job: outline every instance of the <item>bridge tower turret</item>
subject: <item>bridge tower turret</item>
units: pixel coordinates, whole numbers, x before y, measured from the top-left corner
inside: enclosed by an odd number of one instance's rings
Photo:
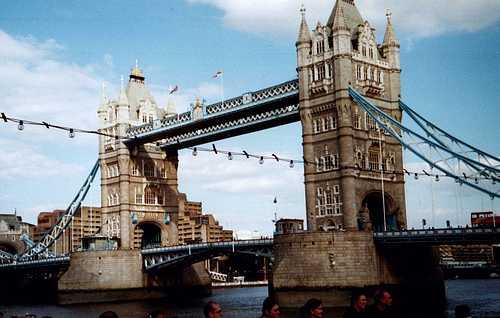
[[[179,204],[178,200],[177,173],[178,160],[176,151],[166,153],[155,144],[148,144],[130,149],[122,142],[128,128],[154,122],[161,119],[165,116],[165,110],[157,106],[156,102],[145,85],[145,78],[142,71],[137,65],[132,69],[126,88],[122,80],[118,100],[103,99],[98,110],[98,116],[100,120],[100,131],[107,136],[100,136],[99,145],[99,153],[101,173],[101,198],[103,235],[113,236],[117,233],[105,233],[107,222],[119,222],[119,232],[117,238],[121,249],[136,249],[148,245],[168,245],[177,243],[177,232],[176,223]]]
[[[309,231],[330,230],[342,228],[349,230],[394,229],[406,226],[406,221],[402,159],[402,149],[398,142],[378,129],[373,120],[353,102],[348,93],[349,86],[356,89],[398,120],[402,120],[398,102],[400,91],[400,80],[399,43],[396,38],[389,15],[384,44],[377,46],[374,30],[361,16],[353,0],[337,0],[326,25],[318,24],[311,34],[308,30],[303,9],[298,40],[296,44],[299,82],[300,111],[303,131],[303,151],[305,159],[316,165],[305,165],[305,181],[307,226]]]

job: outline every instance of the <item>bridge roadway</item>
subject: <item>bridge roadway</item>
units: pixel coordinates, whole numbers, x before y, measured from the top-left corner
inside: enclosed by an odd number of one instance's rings
[[[272,257],[273,242],[273,238],[263,238],[265,239],[244,240],[224,242],[202,243],[197,244],[185,245],[147,249],[142,250],[144,266],[144,271],[153,272],[163,268],[188,265],[196,263],[205,260],[209,258],[231,253],[239,253],[250,254],[259,256]]]
[[[209,258],[231,253],[244,253],[268,257],[272,257],[273,241],[272,237],[262,239],[223,242],[205,243],[143,249],[142,253],[145,271],[152,272],[164,268],[189,265]],[[429,229],[396,231],[378,232],[373,233],[375,244],[386,247],[397,246],[426,246],[449,245],[494,244],[500,244],[500,227],[495,228],[463,228]],[[12,262],[0,264],[0,272],[5,272],[13,270],[22,270],[51,267],[69,267],[70,256],[61,256],[27,261],[16,260]]]
[[[299,109],[299,81],[295,79],[257,91],[244,94],[235,98],[203,107],[203,114],[199,117],[192,111],[165,118],[148,124],[129,128],[127,132],[128,140],[123,141],[127,146],[131,147],[151,142],[162,140],[161,144],[166,149],[179,149],[223,139],[295,122],[300,120]]]

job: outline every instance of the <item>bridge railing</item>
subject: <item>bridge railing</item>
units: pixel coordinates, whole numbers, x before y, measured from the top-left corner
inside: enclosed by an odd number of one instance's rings
[[[252,104],[266,101],[275,98],[297,93],[299,88],[298,79],[292,80],[257,91],[244,94],[240,96],[209,105],[205,106],[205,115],[208,117],[216,116],[229,111],[235,111],[243,107],[251,106]],[[128,137],[133,137],[142,134],[147,133],[159,128],[174,128],[189,122],[193,121],[191,112],[186,112],[181,114],[168,117],[155,122],[129,128],[126,133]]]
[[[140,252],[143,254],[152,254],[169,252],[173,252],[189,250],[205,249],[210,248],[235,247],[253,246],[260,245],[272,245],[274,239],[268,238],[264,239],[239,240],[235,241],[213,242],[181,245],[175,246],[146,249],[144,249]]]
[[[59,256],[57,257],[52,257],[35,260],[31,260],[23,261],[19,262],[15,261],[11,263],[0,264],[0,268],[14,267],[23,266],[34,266],[34,265],[38,266],[49,265],[47,264],[53,265],[63,263],[69,263],[70,261],[70,257],[68,256]]]
[[[377,238],[398,237],[411,236],[427,236],[431,235],[466,234],[489,233],[500,233],[500,228],[448,228],[444,229],[426,229],[414,230],[396,231],[378,232],[374,232],[374,237]]]

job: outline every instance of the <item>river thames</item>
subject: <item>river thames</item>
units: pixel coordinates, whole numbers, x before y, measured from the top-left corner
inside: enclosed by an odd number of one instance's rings
[[[207,298],[187,299],[181,303],[172,304],[163,300],[118,303],[73,305],[69,306],[39,305],[0,306],[0,311],[4,313],[5,317],[10,317],[16,315],[35,314],[38,318],[43,316],[80,318],[87,317],[98,317],[103,311],[110,310],[117,312],[120,318],[145,317],[151,311],[160,309],[168,313],[169,317],[203,317],[202,310],[205,303],[210,299],[220,303],[223,309],[224,317],[254,318],[259,317],[261,304],[267,293],[267,287],[214,289],[212,296]],[[500,279],[470,279],[466,280],[451,280],[447,281],[449,317],[453,317],[453,308],[458,304],[468,304],[472,309],[473,317],[500,317]],[[298,313],[295,311],[282,313],[285,318],[298,317]],[[337,317],[339,316],[327,311],[325,317]]]

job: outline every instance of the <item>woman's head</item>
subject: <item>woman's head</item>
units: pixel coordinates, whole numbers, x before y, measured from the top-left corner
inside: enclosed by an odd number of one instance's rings
[[[354,293],[352,297],[352,306],[359,312],[365,311],[367,303],[367,298],[365,294],[360,292],[356,293]]]
[[[323,308],[322,301],[318,299],[312,298],[306,302],[302,308],[302,316],[304,317],[319,318],[323,317]]]
[[[279,306],[275,300],[269,297],[267,297],[264,301],[262,307],[262,317],[271,318],[277,318],[281,315],[280,314]]]

